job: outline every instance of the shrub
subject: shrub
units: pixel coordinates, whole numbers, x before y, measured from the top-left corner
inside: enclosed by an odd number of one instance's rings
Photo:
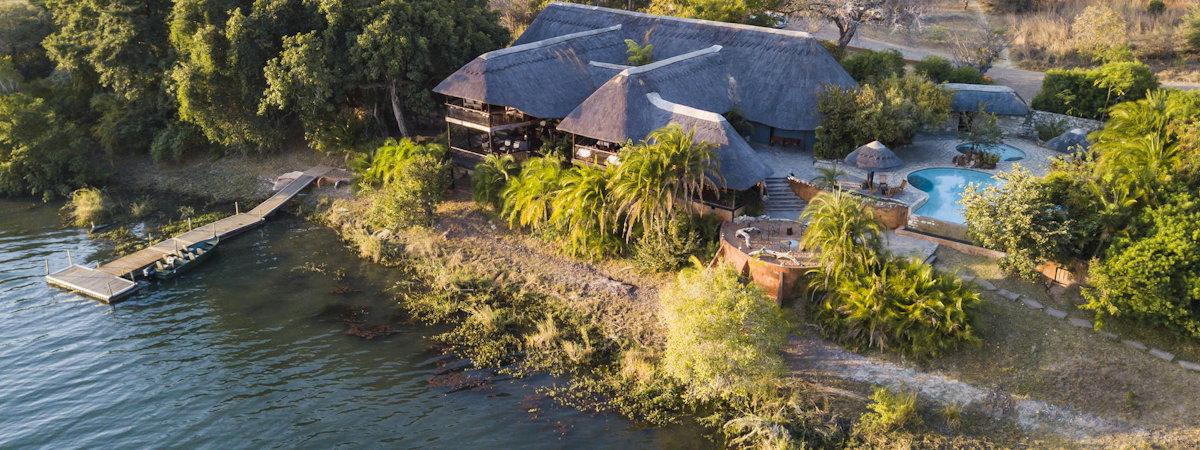
[[[881,51],[863,50],[843,57],[841,63],[846,70],[856,81],[865,82],[904,75],[905,62],[901,53],[896,50],[885,50]]]
[[[948,59],[937,56],[930,56],[914,64],[914,71],[936,83],[954,83],[987,84],[987,82],[981,73],[973,67],[956,65]]]
[[[743,284],[732,268],[723,265],[715,268],[693,268],[682,271],[675,282],[661,291],[659,316],[666,333],[666,346],[663,357],[663,369],[667,373],[688,385],[688,395],[701,400],[737,397],[769,392],[775,389],[785,367],[780,353],[790,330],[779,307],[756,286]]]
[[[801,239],[801,243],[804,248],[818,252],[818,257],[826,275],[823,287],[830,287],[848,271],[874,264],[879,258],[882,251],[882,226],[863,202],[850,193],[840,190],[829,193],[822,193],[813,199],[809,206],[803,211],[802,219],[809,224]]]
[[[671,220],[664,229],[650,231],[642,235],[634,245],[634,262],[643,269],[655,272],[666,272],[676,270],[684,266],[694,256],[700,256],[710,250],[710,244],[715,243],[716,228],[720,226],[707,217],[682,217]]]
[[[1159,15],[1166,11],[1166,5],[1164,0],[1150,0],[1146,6],[1146,10],[1148,14],[1155,15]]]
[[[1144,98],[1146,93],[1158,87],[1158,80],[1149,66],[1139,62],[1111,62],[1094,69],[1054,69],[1047,71],[1041,89],[1031,102],[1034,109],[1093,119],[1104,119],[1110,106],[1122,102]]]
[[[1109,250],[1104,260],[1094,265],[1089,278],[1093,288],[1084,291],[1087,302],[1084,308],[1096,311],[1099,319],[1105,316],[1126,316],[1163,326],[1193,338],[1200,338],[1200,236],[1195,225],[1200,222],[1200,201],[1194,194],[1182,194],[1162,206],[1145,211],[1134,223],[1135,235],[1118,239]]]
[[[358,173],[361,185],[365,187],[383,187],[402,180],[409,171],[409,162],[418,156],[429,156],[425,161],[445,159],[448,149],[440,144],[433,143],[421,145],[408,138],[404,138],[398,141],[390,138],[368,155],[362,155],[350,165]]]
[[[1195,53],[1200,53],[1200,6],[1191,8],[1180,26],[1182,33],[1182,42],[1188,52]]]
[[[100,115],[92,130],[97,142],[108,152],[142,153],[149,149],[157,133],[164,125],[162,118],[163,114],[152,101],[141,101],[133,102],[124,100],[116,94],[109,93],[94,96],[91,100],[91,108]]]
[[[631,39],[625,39],[627,58],[626,64],[632,66],[640,66],[649,64],[653,62],[653,52],[654,46],[647,42],[640,45],[635,41]]]
[[[434,220],[437,203],[441,201],[449,185],[448,175],[449,165],[445,160],[426,154],[418,154],[410,158],[393,172],[391,181],[378,188],[373,188],[369,196],[373,204],[367,214],[367,222],[374,227],[381,229],[396,230],[413,226],[431,226]]]
[[[721,172],[712,143],[695,140],[694,131],[685,130],[679,125],[673,123],[651,133],[644,143],[626,147],[621,151],[622,159],[612,174],[609,187],[613,217],[619,217],[625,224],[624,235],[628,241],[641,232],[662,229],[674,218],[691,214],[690,201],[705,191],[716,192],[724,182],[712,176]]]
[[[563,169],[560,161],[552,157],[531,158],[524,163],[520,172],[512,178],[502,192],[503,204],[501,214],[508,222],[511,227],[525,227],[538,230],[549,224],[554,196],[560,187]]]
[[[895,392],[883,387],[874,387],[871,397],[871,401],[867,406],[870,411],[862,415],[855,429],[855,433],[869,434],[881,434],[899,430],[911,425],[919,424],[921,420],[917,414],[916,403],[917,397],[915,392]]]
[[[968,186],[963,195],[964,214],[967,220],[968,234],[977,242],[985,247],[1005,252],[1006,256],[1000,260],[1000,267],[1010,273],[1034,280],[1038,277],[1037,266],[1044,261],[1053,260],[1064,263],[1072,255],[1071,244],[1075,238],[1074,230],[1077,224],[1069,214],[1068,210],[1057,203],[1051,190],[1027,170],[1018,166],[1011,171],[996,174],[1000,183],[981,189],[977,186]]]
[[[1068,126],[1066,120],[1057,120],[1037,123],[1035,127],[1039,141],[1048,141],[1057,137],[1068,131]]]
[[[503,200],[501,194],[511,178],[520,172],[520,167],[511,155],[501,155],[489,154],[475,167],[472,175],[473,197],[478,204],[489,206],[499,212],[503,206]]]
[[[848,89],[832,86],[823,91],[818,100],[818,109],[822,115],[820,124],[817,130],[814,151],[817,157],[827,159],[840,159],[858,146],[874,140],[878,140],[893,148],[910,143],[918,130],[945,122],[949,118],[951,96],[945,90],[922,76],[909,74],[902,77],[892,77],[863,85],[856,89]]]
[[[575,166],[562,173],[559,189],[554,194],[551,202],[552,210],[550,220],[559,239],[556,239],[568,254],[591,259],[595,259],[616,254],[621,250],[621,241],[616,236],[611,215],[609,188],[612,170],[590,166]]]
[[[916,357],[936,356],[963,343],[974,343],[978,341],[974,334],[970,313],[980,301],[979,294],[967,288],[957,277],[940,274],[927,264],[892,259],[885,261],[876,267],[860,266],[838,280],[835,289],[827,294],[817,306],[817,315],[826,334],[849,346],[861,349],[872,348],[882,350],[896,349],[903,353]]]
[[[969,127],[964,131],[960,133],[960,138],[970,145],[972,149],[985,148],[999,144],[1003,141],[1003,130],[999,127],[997,115],[983,111],[982,105],[980,105],[980,110],[973,114]]]
[[[1089,56],[1098,61],[1111,61],[1120,59],[1128,54],[1129,50],[1127,44],[1127,25],[1124,18],[1118,13],[1108,6],[1103,4],[1089,6],[1075,18],[1071,27],[1074,47],[1080,52]]]
[[[839,159],[843,158],[856,148],[861,132],[855,125],[859,108],[855,89],[845,88],[838,86],[830,85],[821,92],[818,99],[818,109],[821,113],[820,123],[815,132],[814,154],[817,158],[826,159]]]
[[[187,154],[194,154],[213,149],[212,145],[197,126],[183,122],[173,122],[157,132],[150,146],[150,152],[153,158],[157,162],[171,161],[173,162],[181,160]]]
[[[83,188],[72,192],[69,207],[69,213],[72,225],[79,227],[90,227],[96,225],[102,224],[108,213],[108,205],[101,191],[95,188]]]

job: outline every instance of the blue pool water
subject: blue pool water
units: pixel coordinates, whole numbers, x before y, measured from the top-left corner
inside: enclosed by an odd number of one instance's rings
[[[967,185],[972,183],[981,186],[994,185],[998,182],[988,173],[968,169],[952,168],[932,168],[915,171],[909,174],[907,178],[908,182],[916,188],[928,193],[930,199],[915,210],[915,214],[949,222],[965,224],[965,220],[961,203],[962,195]]]
[[[1001,161],[1016,161],[1024,159],[1026,155],[1025,152],[1011,145],[1002,143],[1002,144],[983,146],[978,147],[982,150],[999,155]],[[960,153],[964,153],[972,147],[967,143],[961,143],[956,148]]]

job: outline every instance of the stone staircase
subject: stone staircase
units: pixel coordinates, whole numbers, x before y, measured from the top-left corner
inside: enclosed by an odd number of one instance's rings
[[[773,218],[790,219],[794,220],[798,218],[801,212],[806,206],[806,202],[794,194],[785,178],[769,178],[765,179],[766,195],[764,201],[764,210],[765,214]]]

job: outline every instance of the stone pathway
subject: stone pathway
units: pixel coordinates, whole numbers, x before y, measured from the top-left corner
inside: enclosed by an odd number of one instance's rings
[[[1090,320],[1070,316],[1068,312],[1044,305],[1038,301],[1004,289],[999,289],[993,284],[987,280],[981,279],[973,275],[965,274],[959,276],[963,281],[973,283],[985,292],[993,293],[1002,298],[1024,306],[1034,311],[1041,311],[1048,316],[1055,319],[1064,320],[1072,326],[1093,331],[1099,336],[1111,340],[1119,340],[1125,345],[1133,349],[1146,352],[1150,355],[1168,362],[1174,362],[1183,368],[1190,371],[1200,373],[1200,363],[1196,362],[1177,359],[1175,355],[1165,350],[1151,347],[1134,340],[1122,339],[1117,335],[1107,331],[1095,330],[1094,323]]]
[[[1039,433],[1052,433],[1072,439],[1083,439],[1118,433],[1146,433],[1122,422],[1103,418],[1036,400],[1026,399],[1019,400],[999,391],[980,388],[940,374],[922,372],[885,361],[852,353],[824,340],[793,336],[785,350],[785,357],[793,373],[802,376],[832,377],[856,382],[887,386],[891,388],[915,391],[924,399],[943,405],[957,405],[961,407],[977,407],[987,415],[998,420],[1011,420],[1025,431]]]

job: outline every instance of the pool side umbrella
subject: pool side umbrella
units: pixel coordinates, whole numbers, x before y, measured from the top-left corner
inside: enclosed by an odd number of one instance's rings
[[[1084,129],[1074,128],[1048,141],[1045,145],[1054,150],[1061,153],[1073,153],[1086,150],[1091,146],[1087,139],[1087,133]]]
[[[875,171],[885,171],[903,166],[904,162],[892,151],[886,146],[878,141],[873,141],[858,148],[851,152],[845,159],[846,163],[858,168],[868,171],[868,183],[873,185],[873,179]]]

